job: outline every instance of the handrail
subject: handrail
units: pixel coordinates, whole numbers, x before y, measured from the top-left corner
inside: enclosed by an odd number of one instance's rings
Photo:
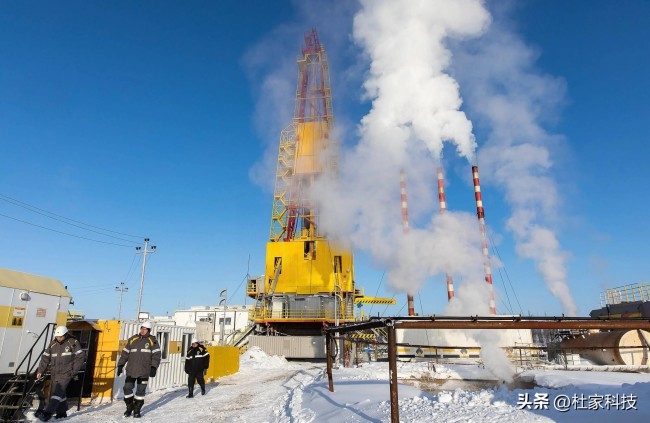
[[[32,374],[33,370],[44,351],[51,333],[53,334],[54,323],[48,323],[43,329],[23,358],[16,367],[13,378],[9,379],[2,387],[2,392],[7,392],[15,387],[18,382],[22,388],[14,393],[20,392],[20,397],[14,406],[3,401],[3,407],[15,407],[15,408],[9,419],[14,419],[20,412],[25,402],[27,395],[35,390],[33,389],[39,381],[34,378]],[[35,360],[32,361],[35,353],[35,349],[43,338],[45,341]],[[27,364],[25,372],[20,374],[20,370],[26,362]],[[23,374],[25,378],[24,382],[20,382],[20,378]]]
[[[237,347],[241,345],[246,338],[254,331],[255,327],[255,325],[251,325],[249,329],[244,332],[241,337],[236,340],[233,344],[233,346]]]
[[[25,373],[31,373],[37,361],[41,357],[47,343],[49,339],[50,330],[52,329],[52,334],[55,323],[48,323],[34,342],[32,346],[27,353],[21,362],[16,366],[15,375],[18,375],[21,367],[27,359],[27,369]],[[42,348],[33,364],[31,361],[35,348],[38,344],[41,339],[45,336],[45,342]]]

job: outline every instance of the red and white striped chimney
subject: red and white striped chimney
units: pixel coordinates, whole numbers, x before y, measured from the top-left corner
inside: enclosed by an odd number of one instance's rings
[[[485,222],[484,211],[482,200],[478,170],[478,166],[472,166],[473,179],[477,212],[482,240],[482,246],[484,263],[485,279],[489,286],[489,306],[490,314],[495,315],[496,313],[490,261],[488,247]]]
[[[437,171],[438,181],[438,194],[440,206],[440,213],[443,214],[447,210],[444,188],[444,182],[443,171],[442,167],[438,167]],[[448,302],[454,297],[454,287],[453,280],[452,276],[448,273],[446,273],[447,290],[448,296]]]
[[[405,235],[408,234],[409,230],[408,207],[406,189],[406,177],[403,168],[400,172],[400,190],[401,198],[402,216],[403,232]],[[414,303],[414,297],[407,293],[408,315],[411,316],[415,316]]]

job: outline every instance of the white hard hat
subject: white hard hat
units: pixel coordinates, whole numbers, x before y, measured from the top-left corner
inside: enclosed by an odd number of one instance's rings
[[[151,332],[152,326],[151,322],[147,321],[142,323],[141,322],[140,328],[144,327],[145,328],[149,329]]]
[[[197,338],[195,338],[195,337],[191,339],[191,343],[194,344],[192,343],[197,343],[199,342]]]
[[[66,326],[57,326],[54,332],[54,335],[55,337],[66,336],[64,335],[68,333],[68,330]]]

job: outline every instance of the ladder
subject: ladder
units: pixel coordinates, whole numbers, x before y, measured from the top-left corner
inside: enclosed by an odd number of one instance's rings
[[[39,400],[38,410],[41,411],[44,407],[45,397],[42,391],[42,380],[35,380],[34,371],[45,348],[53,334],[55,324],[49,322],[37,338],[23,359],[16,367],[15,373],[10,379],[5,382],[0,390],[0,417],[2,422],[25,422],[25,412],[31,407],[36,396]],[[43,339],[44,342],[40,348],[36,348]]]
[[[39,400],[38,412],[44,410],[45,400],[42,379],[37,380],[33,374],[25,373],[21,374],[16,374],[5,383],[0,394],[0,415],[3,422],[25,422],[25,414],[33,405],[35,399]]]

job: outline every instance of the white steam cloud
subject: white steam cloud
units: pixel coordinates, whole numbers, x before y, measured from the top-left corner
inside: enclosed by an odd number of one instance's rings
[[[559,202],[556,184],[550,174],[553,164],[552,148],[562,140],[546,132],[542,125],[553,116],[563,98],[564,86],[563,81],[538,73],[533,66],[537,54],[517,37],[501,25],[493,25],[488,32],[471,46],[471,50],[463,51],[464,45],[455,50],[455,75],[460,78],[469,108],[489,130],[488,141],[479,151],[482,173],[505,191],[507,200],[513,210],[506,227],[514,234],[517,254],[534,261],[549,290],[560,302],[565,314],[576,315],[578,311],[568,288],[566,262],[570,255],[561,248],[552,226],[556,222]]]
[[[436,216],[423,228],[412,228],[408,236],[404,237],[399,202],[399,170],[404,167],[407,173],[409,198],[418,199],[409,204],[412,216],[434,211],[436,171],[444,142],[453,143],[459,155],[472,161],[476,147],[471,123],[460,109],[462,103],[458,83],[446,73],[452,56],[444,44],[448,38],[461,39],[480,35],[490,22],[490,16],[478,0],[420,1],[361,1],[362,7],[354,19],[354,39],[364,50],[370,62],[370,69],[364,86],[367,98],[372,100],[372,109],[361,121],[359,143],[354,151],[346,153],[342,159],[340,180],[346,181],[345,192],[338,192],[324,180],[320,180],[312,193],[321,210],[321,223],[330,235],[351,240],[355,248],[368,251],[379,265],[388,269],[388,280],[395,289],[415,294],[426,279],[446,271],[463,275],[464,280],[475,279],[485,285],[482,272],[481,245],[476,219],[469,214],[449,212],[444,216]],[[482,301],[487,305],[487,294]]]
[[[445,72],[450,63],[451,55],[445,44],[446,38],[462,38],[479,35],[489,23],[489,15],[478,0],[416,0],[411,1],[362,1],[362,9],[354,18],[354,38],[364,49],[371,61],[370,71],[364,86],[368,98],[372,99],[372,111],[362,119],[361,131],[364,142],[380,144],[403,159],[404,143],[416,140],[423,141],[436,158],[440,157],[444,140],[455,144],[459,154],[473,161],[476,146],[471,123],[460,109],[462,103],[457,82]]]

